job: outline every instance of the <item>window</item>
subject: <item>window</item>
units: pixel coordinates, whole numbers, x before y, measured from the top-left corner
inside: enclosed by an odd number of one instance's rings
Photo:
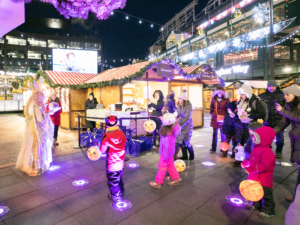
[[[18,50],[7,50],[6,52],[8,59],[13,58],[18,58],[25,59],[26,57],[26,51]]]
[[[279,6],[273,9],[273,19],[274,23],[277,23],[283,21],[281,20],[285,20],[285,5],[280,5],[282,6]]]
[[[24,45],[25,47],[26,43],[26,40],[22,38],[18,38],[10,36],[6,36],[7,42],[7,44],[16,45]]]
[[[60,40],[48,40],[48,47],[51,48],[65,48],[66,45],[65,42],[64,42]]]
[[[29,46],[43,47],[46,47],[46,41],[41,40],[37,40],[33,39],[30,38],[29,40],[28,38]]]
[[[4,38],[0,38],[0,43],[4,44],[5,43]]]
[[[190,53],[189,50],[189,46],[179,49],[178,50],[178,56],[182,56],[186,54]]]
[[[203,40],[200,40],[192,44],[192,51],[197,51],[199,50],[207,47],[206,39],[201,39]]]
[[[41,59],[42,57],[42,53],[41,52],[33,51],[28,51],[28,59]]]
[[[274,46],[274,58],[276,59],[280,59],[281,61],[284,60],[290,60],[290,47],[286,46]]]
[[[241,63],[249,61],[257,60],[258,58],[258,50],[257,48],[253,48],[253,49],[244,50],[239,52],[231,53],[224,55],[224,66],[230,65],[233,64]]]
[[[92,43],[86,42],[85,45],[85,49],[94,50],[101,50],[101,44],[99,43]]]
[[[69,41],[67,43],[67,48],[70,49],[83,49],[84,45],[85,44],[81,42],[77,42]]]

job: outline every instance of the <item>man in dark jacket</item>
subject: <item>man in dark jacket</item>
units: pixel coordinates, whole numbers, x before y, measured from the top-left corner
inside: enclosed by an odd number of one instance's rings
[[[175,95],[174,91],[171,90],[169,95],[167,95],[167,109],[169,113],[173,114],[176,110],[176,108],[177,110],[175,101],[174,97],[175,99]]]
[[[96,108],[98,103],[96,98],[94,98],[94,94],[92,91],[89,95],[89,99],[85,101],[85,105],[84,106],[85,110],[90,109],[94,109]],[[86,118],[86,127],[91,129],[95,128],[96,124],[96,122],[92,121],[88,121]],[[86,114],[87,116],[87,112],[86,110]]]
[[[269,80],[267,86],[267,91],[259,96],[262,99],[268,104],[268,121],[265,121],[263,125],[268,126],[273,128],[279,123],[282,118],[282,117],[276,109],[276,107],[275,103],[282,105],[280,106],[284,106],[285,102],[283,93],[279,88],[274,80]],[[276,134],[276,147],[277,145],[276,152],[276,156],[277,158],[281,158],[282,151],[284,144],[284,134],[283,136],[284,131],[279,132],[281,133]]]

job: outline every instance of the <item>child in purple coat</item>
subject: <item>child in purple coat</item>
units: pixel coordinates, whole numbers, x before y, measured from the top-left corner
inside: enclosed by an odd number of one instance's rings
[[[176,169],[174,162],[173,156],[175,152],[175,145],[176,137],[180,132],[180,126],[176,122],[177,113],[172,114],[166,113],[163,117],[163,122],[162,120],[163,126],[159,131],[160,137],[160,144],[159,151],[160,157],[158,165],[159,169],[154,182],[150,180],[149,185],[154,188],[160,189],[162,184],[163,184],[165,179],[166,171],[168,171],[171,179],[168,183],[169,186],[179,185],[181,179],[180,178],[179,174]]]

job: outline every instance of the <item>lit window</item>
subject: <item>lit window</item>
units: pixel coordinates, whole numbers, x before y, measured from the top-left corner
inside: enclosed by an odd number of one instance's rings
[[[224,66],[234,64],[241,63],[249,61],[257,60],[258,58],[258,52],[257,48],[252,49],[245,50],[238,52],[230,53],[226,55],[224,55]]]
[[[10,36],[8,36],[6,37],[7,41],[7,44],[16,45],[26,45],[26,40],[22,38],[18,38]]]
[[[33,39],[35,40],[31,39],[28,39],[29,45],[30,46],[42,47],[46,47],[46,41],[41,40],[37,40]]]
[[[85,49],[94,50],[101,50],[101,44],[99,43],[92,43],[86,42],[85,45]]]

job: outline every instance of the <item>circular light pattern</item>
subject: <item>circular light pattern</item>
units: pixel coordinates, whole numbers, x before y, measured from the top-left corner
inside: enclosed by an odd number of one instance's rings
[[[120,200],[113,202],[111,206],[112,206],[112,208],[118,211],[124,211],[130,209],[132,207],[132,203],[130,201],[126,200]]]
[[[239,205],[239,204],[243,204],[243,201],[241,199],[237,198],[233,197],[235,198],[231,198],[230,200],[231,202]]]
[[[216,164],[215,163],[206,161],[207,162],[202,162],[203,165],[208,166],[215,166]]]
[[[136,168],[140,166],[136,163],[129,163],[131,164],[127,164],[127,167],[132,168]]]
[[[197,147],[204,147],[204,145],[196,144],[196,145],[193,146]]]
[[[88,184],[89,182],[88,181],[84,179],[79,179],[81,180],[76,180],[72,182],[73,186],[83,186]]]
[[[10,209],[6,206],[0,206],[0,217],[4,215],[10,211]]]
[[[233,205],[238,206],[243,206],[245,204],[242,198],[233,196],[227,196],[225,199],[225,201]]]
[[[48,169],[51,171],[56,170],[60,168],[60,166],[52,166]]]

